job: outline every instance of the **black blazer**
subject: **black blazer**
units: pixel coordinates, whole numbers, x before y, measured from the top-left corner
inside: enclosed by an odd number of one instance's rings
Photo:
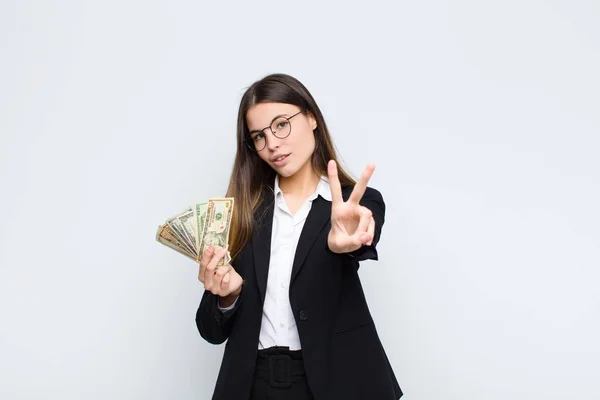
[[[402,393],[383,348],[367,305],[358,274],[359,260],[378,259],[376,248],[384,221],[385,206],[381,193],[368,186],[360,204],[370,209],[376,224],[372,245],[363,247],[353,253],[335,254],[328,249],[327,239],[330,228],[331,203],[319,196],[314,200],[299,239],[293,263],[289,295],[300,338],[308,383],[316,400],[395,400],[401,398]],[[245,281],[240,297],[232,310],[222,313],[217,308],[217,297],[205,290],[196,315],[196,323],[201,336],[210,343],[219,344],[227,340],[220,370],[212,400],[244,400],[250,397],[258,345],[269,263],[274,203],[272,188],[267,188],[265,200],[255,214],[255,225],[252,238],[236,258],[232,261],[232,265]],[[353,187],[342,187],[343,199],[347,200]]]

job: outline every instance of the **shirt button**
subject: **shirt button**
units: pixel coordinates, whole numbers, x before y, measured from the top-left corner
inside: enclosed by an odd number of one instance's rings
[[[280,327],[283,328],[284,328],[285,324],[284,326],[284,323],[280,323]]]
[[[285,284],[283,283],[281,283],[281,288],[284,289],[285,289]]]
[[[301,310],[299,313],[299,316],[300,320],[304,321],[307,320],[307,312],[305,310]]]

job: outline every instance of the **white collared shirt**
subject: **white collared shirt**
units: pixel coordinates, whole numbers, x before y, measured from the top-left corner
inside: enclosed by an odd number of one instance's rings
[[[314,193],[303,203],[296,213],[292,216],[279,185],[279,175],[277,175],[274,186],[275,202],[272,232],[269,270],[258,347],[260,349],[276,346],[287,346],[292,350],[300,350],[301,346],[297,328],[289,297],[289,287],[294,257],[301,232],[314,200],[318,195],[331,202],[331,193],[329,183],[326,177],[321,178]]]
[[[293,216],[289,210],[282,192],[279,186],[279,174],[275,179],[274,189],[275,201],[272,230],[270,258],[266,291],[259,338],[258,348],[262,349],[274,346],[286,346],[293,350],[301,350],[301,344],[289,297],[289,288],[293,262],[299,238],[312,205],[313,200],[320,196],[331,203],[331,191],[327,176],[322,176],[314,193],[307,199]],[[232,306],[218,309],[224,311],[233,308],[235,302]]]

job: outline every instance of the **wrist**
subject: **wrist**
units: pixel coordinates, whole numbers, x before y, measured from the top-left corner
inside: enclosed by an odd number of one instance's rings
[[[219,296],[219,306],[223,308],[225,308],[231,306],[236,300],[239,296],[241,292],[241,286],[240,288],[226,296]]]

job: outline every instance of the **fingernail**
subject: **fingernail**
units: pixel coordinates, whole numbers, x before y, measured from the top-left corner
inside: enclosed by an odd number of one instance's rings
[[[211,244],[208,248],[208,249],[210,252],[214,251],[214,246]]]

